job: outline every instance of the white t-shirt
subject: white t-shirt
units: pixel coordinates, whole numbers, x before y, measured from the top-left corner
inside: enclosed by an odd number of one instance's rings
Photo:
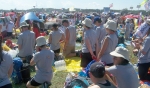
[[[9,23],[8,22],[7,28],[7,32],[13,32],[14,24],[12,21]]]

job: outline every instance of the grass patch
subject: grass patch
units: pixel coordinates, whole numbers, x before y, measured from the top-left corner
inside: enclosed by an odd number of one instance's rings
[[[49,88],[62,88],[64,85],[65,79],[68,73],[69,72],[63,71],[59,72],[56,72],[53,77],[52,82],[52,86]],[[133,64],[137,63],[137,57],[135,56],[134,55],[132,51],[133,49],[133,47],[129,46],[127,46],[128,50],[129,50],[130,58],[131,63]],[[13,88],[26,88],[25,84],[17,85],[13,84]],[[78,44],[76,47],[76,51],[77,50],[81,49],[81,45]],[[33,70],[31,74],[33,77],[35,74],[35,73]],[[13,39],[13,42],[17,42],[17,39]],[[48,39],[48,36],[46,36],[46,39]]]

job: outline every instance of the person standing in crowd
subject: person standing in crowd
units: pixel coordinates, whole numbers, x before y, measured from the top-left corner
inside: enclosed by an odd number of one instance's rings
[[[149,82],[150,82],[150,76],[149,72],[150,66],[150,44],[149,46],[150,42],[150,27],[149,30],[147,32],[146,36],[142,39],[139,38],[137,42],[135,42],[135,49],[137,49],[138,55],[138,69],[139,77],[141,82],[146,82],[144,81]]]
[[[108,66],[112,66],[113,64],[113,58],[110,54],[111,51],[112,53],[113,49],[114,51],[118,43],[118,39],[116,33],[117,28],[116,27],[116,22],[112,20],[108,20],[106,24],[104,25],[106,29],[107,35],[107,37],[106,35],[102,42],[101,47],[101,48],[98,55],[98,59],[103,62]]]
[[[130,23],[131,31],[133,31],[135,26],[134,24],[134,20],[132,19],[131,18]]]
[[[0,88],[13,88],[11,83],[9,79],[9,78],[12,74],[13,68],[13,62],[12,58],[7,52],[3,51],[2,46],[2,36],[0,36]]]
[[[84,27],[85,30],[84,33],[83,41],[82,52],[81,67],[85,68],[93,59],[94,58],[96,58],[96,54],[97,54],[99,46],[98,48],[98,42],[97,37],[95,32],[92,28],[92,24],[93,24],[92,20],[88,18],[85,18],[85,19],[82,23]]]
[[[7,25],[7,37],[12,37],[13,28],[15,28],[15,26],[13,22],[11,21],[9,21]]]
[[[107,80],[105,78],[105,66],[100,62],[96,62],[94,63],[90,66],[89,73],[90,78],[92,81],[94,83],[87,88],[116,88],[114,85]]]
[[[106,68],[106,73],[110,75],[112,74],[116,79],[118,87],[119,88],[138,88],[139,86],[139,82],[137,74],[135,70],[132,65],[131,63],[130,65],[129,59],[129,55],[128,51],[129,52],[126,48],[118,47],[114,50],[114,51],[110,53],[114,58],[113,57],[114,62],[114,66],[112,66],[108,68]]]
[[[6,21],[4,20],[3,20],[1,32],[3,37],[6,37],[7,35],[7,25],[8,25]]]
[[[68,26],[69,28],[69,21],[67,20],[63,20],[62,22],[62,26],[59,28],[64,34],[66,37],[66,33],[65,33]]]
[[[36,53],[35,54],[31,61],[30,60],[30,65],[33,66],[36,64],[35,69],[36,67],[36,75],[26,84],[27,88],[35,88],[41,85],[42,83],[47,82],[51,84],[51,80],[53,75],[52,69],[52,65],[54,60],[54,52],[51,50],[47,49],[46,40],[43,36],[41,36],[37,38],[36,41],[37,42],[36,47],[39,48],[40,51],[39,51]]]
[[[48,41],[49,39],[50,49],[54,51],[55,55],[55,61],[59,60],[59,56],[58,58],[60,51],[60,41],[64,41],[65,40],[65,36],[64,35],[58,28],[58,24],[54,23],[52,26],[52,31],[49,36],[49,37]]]
[[[76,36],[76,28],[73,26],[69,26],[66,30],[65,34],[66,32],[66,36],[64,48],[63,55],[67,58],[76,56],[75,50]]]
[[[23,70],[25,71],[22,71],[22,73],[23,81],[26,83],[29,79],[30,81],[30,69],[28,68],[29,66],[25,64],[29,64],[29,60],[32,59],[32,55],[34,51],[35,43],[35,36],[34,32],[30,31],[29,26],[30,25],[25,22],[22,22],[20,26],[21,30],[22,28],[22,33],[19,35],[18,40],[17,42],[19,51],[18,55],[23,61],[23,65],[24,63],[22,70]],[[28,56],[28,60],[27,58]],[[27,69],[25,70],[23,69]]]
[[[35,38],[39,37],[40,35],[40,29],[35,21],[34,23],[33,21],[33,31],[35,34]]]
[[[97,16],[94,20],[94,24],[97,26],[96,31],[97,36],[99,45],[99,51],[100,49],[102,40],[103,40],[106,35],[106,31],[103,26],[104,25],[100,23],[102,22],[101,19],[98,17]]]
[[[130,22],[130,19],[126,19],[125,24],[125,39],[128,40],[129,40],[130,36],[131,28],[131,26],[129,22]]]

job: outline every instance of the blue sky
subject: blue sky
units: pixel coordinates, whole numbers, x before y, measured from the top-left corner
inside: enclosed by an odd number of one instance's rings
[[[85,8],[94,9],[102,9],[104,7],[108,7],[112,2],[113,4],[113,8],[111,9],[118,9],[120,10],[124,8],[128,8],[128,10],[131,6],[135,8],[133,9],[138,9],[135,7],[143,1],[144,0],[0,0],[1,4],[0,2],[0,9],[9,9],[7,10],[16,8],[19,9],[29,9],[36,5],[38,9],[39,8],[68,8],[73,7],[78,8],[82,8],[87,9]],[[143,5],[141,8],[142,9],[144,9]]]

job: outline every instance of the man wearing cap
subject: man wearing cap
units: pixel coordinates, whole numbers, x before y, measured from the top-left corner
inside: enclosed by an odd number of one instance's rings
[[[26,88],[35,88],[39,86],[45,82],[51,83],[52,76],[53,72],[52,70],[52,66],[54,59],[54,52],[51,50],[47,49],[46,43],[46,39],[42,36],[41,36],[37,38],[36,41],[37,42],[36,47],[41,51],[39,51],[35,54],[30,63],[31,67],[32,66],[36,64],[36,75],[29,81],[28,82],[26,86],[28,87]]]
[[[22,29],[22,33],[19,35],[18,40],[17,42],[19,51],[18,56],[22,59],[24,64],[23,63],[22,75],[23,81],[26,83],[29,79],[30,81],[30,69],[27,69],[29,65],[29,61],[32,57],[33,51],[34,53],[35,40],[35,36],[34,32],[33,32],[28,29],[29,26],[30,25],[25,22],[22,22],[20,28]],[[25,69],[27,70],[24,70]]]
[[[97,16],[94,20],[94,24],[97,26],[96,29],[97,39],[98,37],[99,48],[101,47],[101,43],[102,41],[106,35],[106,31],[101,23],[102,22],[100,18],[98,17]],[[100,50],[101,49],[99,49],[99,50]]]
[[[100,62],[97,62],[93,63],[90,67],[89,71],[89,75],[91,79],[94,84],[88,87],[89,88],[116,88],[114,85],[107,80],[105,78],[105,66]]]
[[[139,82],[138,77],[136,73],[136,72],[133,67],[130,63],[129,61],[130,57],[129,59],[129,55],[128,51],[129,52],[126,48],[118,47],[114,50],[114,51],[110,53],[113,57],[114,64],[115,65],[108,68],[106,68],[106,72],[109,74],[112,74],[116,79],[118,86],[118,88],[138,88],[139,86]]]

